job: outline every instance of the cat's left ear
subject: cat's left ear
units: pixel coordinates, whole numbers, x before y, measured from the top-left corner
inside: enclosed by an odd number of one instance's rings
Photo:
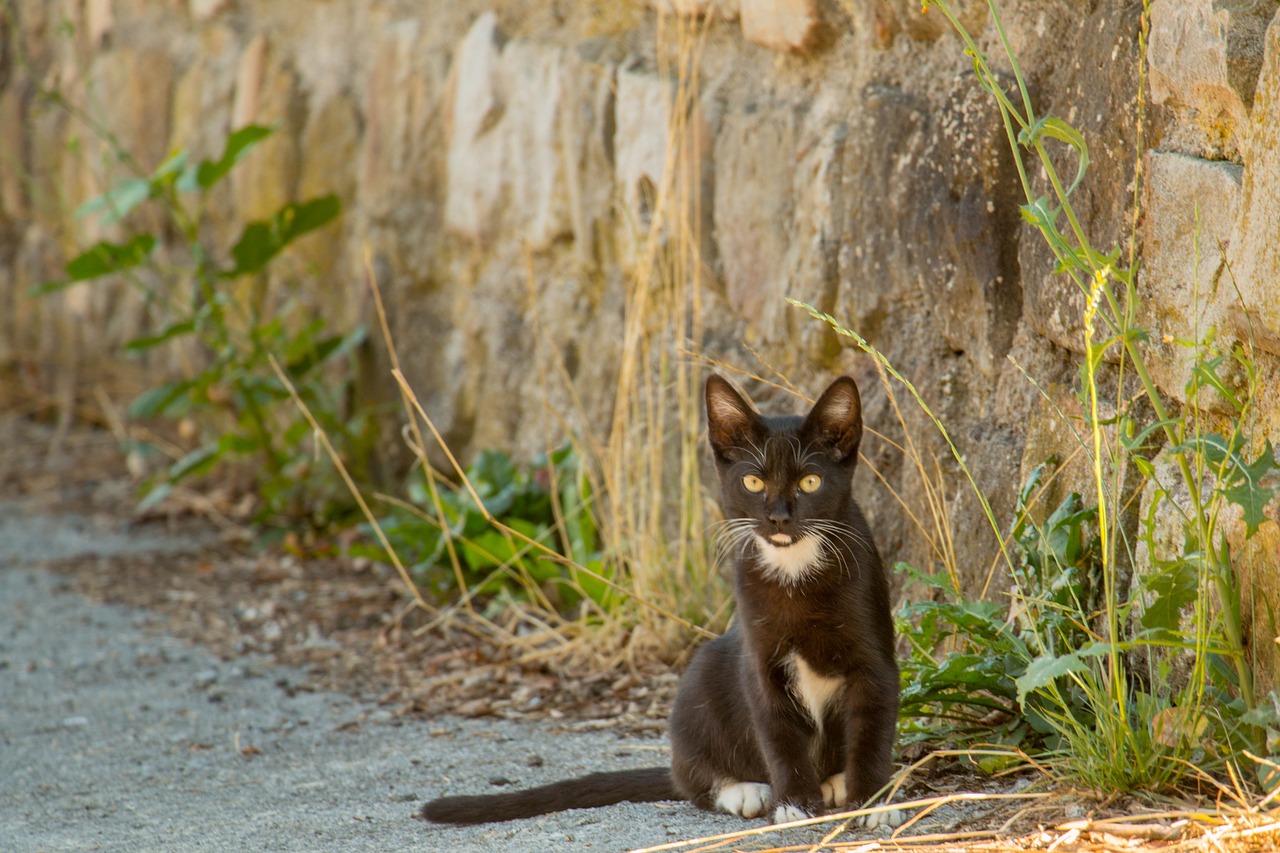
[[[801,432],[808,440],[824,444],[834,448],[842,462],[856,453],[862,433],[862,422],[860,397],[854,380],[846,375],[835,380],[816,402],[804,421]]]
[[[706,405],[710,443],[717,455],[723,457],[730,448],[760,443],[763,439],[764,428],[758,415],[750,403],[719,375],[712,373],[707,378],[705,389]]]

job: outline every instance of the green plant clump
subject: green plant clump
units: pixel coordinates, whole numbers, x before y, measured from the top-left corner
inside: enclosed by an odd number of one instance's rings
[[[67,262],[65,279],[40,285],[33,292],[44,295],[70,286],[121,278],[140,291],[163,327],[125,343],[126,352],[138,356],[164,345],[190,341],[184,375],[145,391],[127,410],[131,418],[183,421],[197,425],[199,446],[180,455],[144,485],[141,509],[163,500],[177,484],[234,462],[250,476],[259,501],[255,516],[259,521],[284,523],[301,517],[321,527],[348,514],[352,503],[328,461],[311,443],[311,429],[269,363],[273,355],[349,465],[360,463],[371,448],[375,426],[371,410],[347,412],[351,383],[348,357],[366,338],[361,326],[346,333],[331,333],[322,320],[308,319],[292,300],[280,309],[268,304],[267,269],[297,239],[335,220],[341,212],[341,201],[333,194],[283,206],[266,220],[248,223],[226,253],[206,246],[204,212],[209,193],[228,176],[245,155],[274,131],[252,124],[230,134],[219,158],[193,163],[185,151],[176,152],[150,174],[129,178],[77,208],[76,217],[98,216],[103,226],[121,226],[124,239],[97,243]],[[161,238],[149,231],[130,230],[131,214],[145,204],[161,213],[165,230],[178,234],[177,261],[167,265],[158,255]]]
[[[915,389],[866,340],[810,306],[796,303],[858,344],[908,389],[938,427],[974,489],[1004,554],[1011,589],[1008,605],[967,600],[949,577],[900,568],[931,592],[933,599],[909,605],[899,614],[912,651],[903,671],[903,728],[907,739],[999,743],[1028,752],[1061,779],[1107,794],[1117,791],[1163,791],[1198,786],[1209,775],[1256,778],[1266,788],[1278,787],[1272,764],[1245,760],[1280,740],[1280,701],[1257,698],[1229,529],[1238,517],[1245,543],[1256,534],[1277,491],[1275,449],[1250,437],[1257,380],[1249,341],[1222,347],[1213,329],[1199,330],[1186,342],[1193,364],[1182,411],[1168,403],[1148,371],[1147,334],[1134,323],[1138,301],[1134,260],[1122,266],[1120,248],[1104,253],[1093,246],[1069,199],[1088,171],[1089,155],[1084,136],[1059,117],[1037,114],[994,2],[988,2],[992,24],[1009,61],[1015,90],[1012,96],[945,0],[931,0],[960,34],[979,80],[1001,112],[1025,197],[1022,219],[1040,231],[1057,258],[1057,270],[1086,297],[1084,359],[1078,388],[1084,422],[1067,421],[1091,467],[1091,495],[1071,494],[1039,524],[1029,509],[1043,469],[1038,469],[1021,493],[1008,540],[946,430]],[[1131,470],[1149,483],[1147,516],[1135,530],[1123,520],[1143,486],[1127,482]],[[1070,185],[1058,173],[1049,143],[1065,145],[1078,164]],[[1102,405],[1099,388],[1105,375],[1121,390],[1136,384],[1142,393]],[[1182,545],[1169,555],[1156,529],[1163,519],[1177,519]],[[1027,163],[1033,159],[1051,190],[1046,196],[1034,193]],[[1207,393],[1229,414],[1213,421],[1197,404]],[[1012,748],[992,766],[1019,756]]]
[[[603,553],[601,537],[594,513],[592,485],[572,444],[535,459],[528,468],[518,467],[508,455],[493,450],[481,452],[456,485],[444,483],[433,473],[425,477],[418,468],[407,487],[408,501],[392,501],[393,510],[377,522],[394,550],[402,558],[415,582],[440,600],[478,597],[499,610],[514,601],[535,601],[547,610],[565,612],[585,605],[606,612],[616,607],[618,593],[608,581],[612,575]],[[388,556],[378,547],[359,546],[356,552],[384,560]]]

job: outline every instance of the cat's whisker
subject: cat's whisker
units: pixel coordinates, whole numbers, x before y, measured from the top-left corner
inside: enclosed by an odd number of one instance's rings
[[[870,548],[874,545],[863,532],[846,523],[830,519],[815,519],[810,522],[811,526],[821,527],[847,541]]]
[[[754,530],[754,523],[749,519],[739,519],[724,520],[714,525],[717,529],[714,534],[713,557],[718,566],[737,553],[738,557],[749,542]]]
[[[825,553],[832,555],[841,565],[842,571],[852,577],[854,576],[849,565],[849,559],[853,560],[853,568],[860,570],[860,565],[857,558],[857,548],[849,547],[849,543],[872,547],[866,536],[852,526],[835,520],[825,519],[813,519],[808,522],[807,527],[822,540]],[[841,541],[846,544],[841,548]]]
[[[839,566],[842,574],[848,577],[853,577],[842,549],[837,543],[833,536],[820,525],[814,525],[814,535],[818,538],[822,548],[824,557],[832,557]]]

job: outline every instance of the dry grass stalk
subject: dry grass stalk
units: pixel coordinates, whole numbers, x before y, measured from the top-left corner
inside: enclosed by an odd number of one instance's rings
[[[1001,828],[906,836],[901,828],[887,839],[838,839],[854,818],[874,811],[860,810],[773,826],[762,827],[643,848],[631,853],[656,853],[679,850],[688,853],[726,849],[753,850],[757,853],[871,853],[875,851],[909,851],[913,853],[1015,853],[1032,850],[1072,853],[1273,853],[1280,848],[1280,818],[1276,813],[1242,809],[1230,812],[1171,811],[1142,815],[1070,820],[1030,833],[1011,835]],[[1057,800],[1061,809],[1071,794],[1026,793],[1022,794],[961,794],[894,804],[893,808],[933,810],[960,802],[1011,802],[1019,800]],[[747,848],[743,842],[765,839],[779,831],[829,823],[837,825],[817,843]]]

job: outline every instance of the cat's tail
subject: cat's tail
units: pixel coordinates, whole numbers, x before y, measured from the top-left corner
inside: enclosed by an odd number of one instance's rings
[[[534,788],[502,794],[442,797],[429,802],[422,808],[421,817],[431,822],[455,824],[476,824],[526,818],[569,809],[605,806],[625,802],[649,802],[684,799],[672,781],[670,769],[665,766],[641,769],[601,772],[574,779],[557,782]]]

